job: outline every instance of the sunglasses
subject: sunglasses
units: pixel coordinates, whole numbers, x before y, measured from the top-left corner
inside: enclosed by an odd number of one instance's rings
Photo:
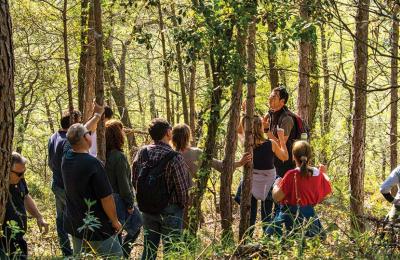
[[[91,131],[88,131],[84,133],[84,137],[86,134],[89,134],[91,137],[92,133]]]
[[[10,171],[14,173],[19,177],[22,177],[26,171],[26,170],[22,172]]]

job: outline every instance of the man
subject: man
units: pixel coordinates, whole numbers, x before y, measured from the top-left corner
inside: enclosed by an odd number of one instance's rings
[[[66,198],[66,208],[64,214],[64,227],[66,232],[72,236],[74,255],[79,254],[82,250],[87,251],[94,250],[97,255],[108,256],[122,257],[122,250],[115,232],[122,230],[121,224],[118,220],[115,205],[112,194],[112,189],[103,166],[99,160],[89,154],[89,149],[92,143],[91,134],[84,125],[78,123],[73,125],[68,129],[67,138],[72,148],[66,152],[63,158],[61,167],[65,190]]]
[[[188,191],[190,187],[190,179],[188,169],[181,154],[176,153],[168,162],[162,174],[165,174],[165,182],[169,196],[167,205],[160,213],[152,214],[143,212],[144,240],[144,248],[142,256],[142,260],[152,259],[156,259],[157,255],[157,249],[162,238],[163,241],[165,254],[169,251],[171,245],[180,235],[182,231],[182,224],[183,210],[188,200]],[[154,143],[141,149],[137,154],[132,167],[133,180],[136,188],[136,181],[142,168],[147,164],[157,165],[171,153],[175,153],[169,144],[172,139],[172,128],[168,122],[163,119],[157,118],[152,120],[149,126],[148,131]],[[138,190],[142,187],[137,186]]]
[[[392,204],[391,210],[389,212],[387,216],[387,220],[391,221],[395,221],[399,219],[400,215],[400,166],[399,166],[393,170],[389,176],[380,187],[380,191],[386,200]],[[395,199],[391,193],[391,189],[397,185],[398,189]]]
[[[282,161],[275,157],[275,161],[274,163],[277,173],[282,178],[287,171],[295,168],[292,156],[292,148],[294,141],[294,136],[295,134],[293,130],[294,124],[293,118],[288,113],[288,109],[286,105],[289,95],[285,87],[281,86],[273,89],[270,95],[269,100],[269,105],[270,111],[268,112],[270,119],[270,125],[267,131],[268,137],[271,139],[278,140],[277,137],[278,137],[277,132],[278,127],[284,129],[285,136],[288,137],[286,144],[289,155],[289,159],[286,161]],[[267,120],[268,114],[263,120]]]
[[[0,260],[8,257],[11,259],[27,259],[28,253],[27,243],[24,239],[24,235],[27,230],[27,211],[36,219],[38,227],[44,234],[48,232],[48,225],[43,218],[29,192],[27,185],[24,178],[24,174],[26,170],[26,159],[19,154],[13,151],[11,161],[11,169],[9,183],[9,195],[6,207],[5,218],[2,224],[3,236],[0,240]]]
[[[52,190],[55,196],[56,210],[56,226],[59,242],[63,256],[67,257],[73,254],[68,236],[63,227],[63,215],[66,205],[65,193],[61,170],[61,164],[64,153],[68,146],[66,134],[71,124],[70,119],[70,112],[68,111],[63,114],[60,123],[62,128],[51,136],[48,143],[48,164],[53,173]],[[99,121],[104,110],[104,108],[94,103],[94,116],[84,125],[90,130],[94,130],[97,126],[98,121]],[[75,123],[81,122],[81,113],[75,110],[73,113],[73,118],[72,122]]]

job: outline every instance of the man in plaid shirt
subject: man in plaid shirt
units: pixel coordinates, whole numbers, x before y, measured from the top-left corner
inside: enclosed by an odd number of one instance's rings
[[[143,212],[144,236],[144,250],[142,255],[142,259],[156,259],[158,246],[161,239],[163,239],[164,247],[164,252],[168,251],[170,246],[176,238],[178,238],[182,231],[182,222],[183,210],[188,200],[188,191],[190,187],[190,175],[186,164],[182,155],[178,154],[172,158],[170,162],[167,163],[164,174],[168,191],[171,195],[168,206],[158,214],[149,214]],[[148,156],[150,163],[155,165],[173,150],[169,144],[172,138],[172,127],[165,119],[156,118],[150,123],[148,131],[154,143],[141,149],[136,155],[132,167],[132,176],[134,187],[137,187],[137,180],[139,171],[145,162],[143,157],[143,150],[147,149]]]

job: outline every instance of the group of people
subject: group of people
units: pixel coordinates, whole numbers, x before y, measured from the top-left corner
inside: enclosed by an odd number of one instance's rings
[[[175,241],[180,238],[191,199],[190,190],[201,164],[203,153],[201,149],[191,146],[191,130],[185,123],[172,127],[166,120],[159,118],[153,119],[149,125],[148,132],[153,142],[137,150],[131,168],[124,152],[124,125],[118,120],[112,118],[112,109],[94,104],[93,118],[82,125],[80,112],[65,113],[61,120],[61,129],[49,139],[49,165],[53,173],[52,189],[56,203],[56,224],[60,247],[64,257],[93,251],[97,254],[129,258],[134,243],[143,227],[144,243],[142,259],[156,259],[159,243],[163,240],[164,252],[168,252]],[[269,111],[265,116],[254,115],[254,152],[243,154],[240,160],[235,162],[235,168],[249,163],[253,164],[251,211],[249,235],[253,235],[257,214],[258,202],[261,202],[261,219],[264,234],[268,236],[282,236],[285,229],[287,235],[293,234],[301,228],[306,236],[325,235],[314,207],[332,192],[325,166],[311,167],[312,150],[307,140],[299,140],[299,123],[286,105],[289,95],[283,86],[272,90],[269,99]],[[3,229],[5,235],[1,241],[2,253],[23,258],[27,256],[27,246],[23,236],[26,231],[26,211],[36,218],[39,227],[47,231],[48,226],[30,196],[24,177],[26,160],[19,154],[13,152],[10,179],[10,192]],[[393,203],[393,216],[399,213],[400,206],[400,193],[393,199],[389,189],[400,181],[400,171],[398,167],[383,185],[381,191],[387,200]],[[102,162],[96,158],[95,136],[98,120],[104,120],[106,131],[106,161]],[[222,160],[212,159],[211,166],[218,171],[223,171]],[[246,130],[242,120],[238,128],[239,140],[243,140],[243,134]],[[241,202],[242,181],[237,190],[235,201]]]

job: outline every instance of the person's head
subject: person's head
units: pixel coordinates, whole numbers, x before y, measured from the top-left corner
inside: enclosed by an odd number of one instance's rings
[[[124,142],[123,125],[121,121],[114,119],[110,119],[112,120],[107,121],[105,125],[106,131],[105,129],[106,147],[106,151],[107,153],[113,150],[117,150],[122,151],[123,149]]]
[[[253,124],[254,134],[254,144],[257,145],[265,141],[264,130],[263,119],[259,116],[254,116]]]
[[[70,127],[67,132],[67,138],[69,142],[74,150],[87,150],[91,147],[92,141],[91,132],[87,130],[85,126],[84,125],[80,123],[76,123],[71,126]]]
[[[106,122],[111,119],[112,119],[113,115],[113,112],[110,106],[106,105],[104,108],[104,121]]]
[[[11,164],[10,179],[10,183],[13,184],[17,184],[23,177],[24,179],[24,174],[26,170],[26,164],[27,160],[20,154],[16,152],[13,152],[11,156]]]
[[[160,118],[154,118],[149,125],[148,130],[149,134],[153,141],[163,141],[167,142],[171,141],[172,137],[172,128],[168,121],[164,119]]]
[[[60,122],[61,128],[64,129],[68,129],[70,126],[71,125],[70,120],[70,113],[69,111],[65,111],[62,116]],[[73,114],[73,124],[78,123],[80,123],[82,119],[81,113],[77,110],[74,110],[72,114]]]
[[[311,159],[312,153],[311,147],[309,143],[305,141],[296,141],[293,145],[292,151],[293,157],[296,163],[296,165],[300,167],[300,172],[302,176],[311,176],[313,172],[309,170],[308,165]]]
[[[269,106],[271,110],[275,112],[281,110],[286,104],[288,100],[289,96],[289,95],[285,87],[284,86],[280,86],[273,89],[269,97]]]
[[[190,127],[186,124],[179,124],[175,126],[174,126],[172,130],[172,141],[173,145],[177,151],[181,151],[190,146],[191,136],[191,132]]]

